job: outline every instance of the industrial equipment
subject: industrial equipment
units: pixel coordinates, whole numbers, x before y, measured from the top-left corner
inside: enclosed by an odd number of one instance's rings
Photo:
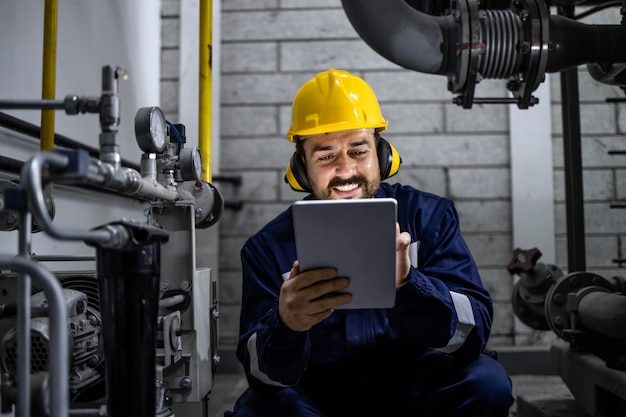
[[[538,262],[542,254],[537,248],[522,250],[518,248],[514,252],[513,257],[507,268],[510,274],[520,276],[514,287],[512,298],[515,314],[523,323],[536,330],[551,330],[568,344],[554,344],[551,348],[552,361],[556,369],[579,402],[583,410],[591,416],[622,416],[626,411],[626,300],[626,279],[617,276],[606,278],[591,272],[581,271],[564,274],[558,267]]]
[[[563,1],[545,2],[541,0],[496,0],[484,2],[473,0],[453,0],[449,2],[439,2],[432,0],[374,0],[370,1],[342,0],[343,7],[350,21],[363,40],[382,56],[402,67],[420,72],[442,75],[448,77],[448,90],[457,95],[453,102],[469,109],[475,103],[511,103],[525,109],[539,102],[532,94],[544,79],[546,73],[552,73],[587,64],[593,77],[602,82],[625,86],[624,75],[626,53],[620,44],[626,36],[626,27],[622,25],[588,25],[575,21],[573,13],[576,4],[588,6],[597,5],[595,1],[583,2]],[[485,79],[507,79],[507,87],[513,97],[474,97],[475,85]],[[557,6],[560,15],[551,15],[550,6]]]
[[[0,101],[0,108],[61,109],[68,114],[95,113],[99,115],[101,128],[98,158],[81,148],[60,148],[36,153],[21,165],[18,181],[2,181],[0,191],[0,225],[3,231],[17,231],[20,236],[16,255],[0,255],[0,398],[1,412],[24,416],[66,416],[72,414],[118,416],[173,416],[176,403],[204,404],[208,399],[219,358],[217,350],[217,283],[210,269],[196,267],[195,229],[209,228],[219,221],[225,204],[218,189],[202,179],[202,160],[197,147],[186,147],[185,125],[168,122],[158,107],[140,108],[135,115],[136,140],[143,152],[139,169],[123,165],[116,137],[119,120],[118,80],[125,72],[119,68],[105,66],[102,70],[102,94],[97,97],[66,96],[64,100]],[[54,202],[48,189],[51,184],[94,189],[140,200],[148,206],[140,221],[126,218],[85,228],[59,228],[54,221]],[[36,257],[31,250],[32,231],[40,231],[57,240],[79,242],[96,248],[96,271],[51,273],[38,262],[46,257]]]

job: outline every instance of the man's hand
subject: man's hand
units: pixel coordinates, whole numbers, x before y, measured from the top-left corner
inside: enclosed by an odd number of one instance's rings
[[[400,232],[400,228],[398,223],[396,223],[396,239],[397,243],[396,248],[396,287],[400,286],[406,282],[410,270],[411,264],[409,254],[409,249],[411,241],[411,235],[407,232]]]
[[[348,288],[350,279],[337,277],[335,269],[327,268],[307,271],[302,273],[299,272],[299,262],[295,261],[292,268],[289,279],[285,281],[281,287],[279,299],[279,315],[282,322],[291,329],[297,331],[307,331],[314,325],[329,317],[337,306],[349,303],[352,297],[350,294],[328,295],[330,293]]]

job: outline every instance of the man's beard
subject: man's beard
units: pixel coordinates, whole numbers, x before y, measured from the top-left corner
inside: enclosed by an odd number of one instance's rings
[[[356,184],[363,185],[363,194],[361,198],[374,198],[380,186],[380,180],[370,181],[368,182],[366,178],[360,175],[356,175],[348,179],[333,178],[325,189],[315,189],[318,187],[313,187],[314,195],[321,200],[330,199],[334,187],[350,184]]]

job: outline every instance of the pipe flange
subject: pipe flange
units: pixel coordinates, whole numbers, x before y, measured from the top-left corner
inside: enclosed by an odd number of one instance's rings
[[[544,80],[548,57],[549,35],[549,12],[545,4],[540,0],[513,1],[513,8],[517,12],[525,27],[530,39],[526,38],[522,43],[521,47],[524,55],[523,64],[524,70],[513,77],[506,86],[518,101],[518,107],[523,110],[539,102],[531,95]]]
[[[462,105],[463,108],[471,108],[473,104],[475,85],[478,81],[478,69],[480,56],[483,51],[479,46],[481,39],[481,27],[478,15],[478,6],[476,1],[460,0],[455,2],[456,9],[453,11],[457,21],[460,21],[461,38],[457,44],[456,48],[456,52],[458,56],[455,74],[450,75],[447,89],[453,93],[462,93],[454,99],[455,104]]]
[[[571,312],[568,306],[568,297],[577,293],[583,288],[592,286],[597,287],[606,288],[611,291],[613,290],[611,282],[603,277],[593,273],[580,271],[569,274],[560,279],[547,293],[545,307],[545,316],[550,327],[558,336],[571,343],[571,331],[576,324],[572,322]]]
[[[185,182],[181,187],[192,194],[194,201],[194,207],[195,227],[199,229],[205,229],[211,227],[220,220],[224,210],[224,200],[219,190],[212,184],[201,180],[196,182]]]

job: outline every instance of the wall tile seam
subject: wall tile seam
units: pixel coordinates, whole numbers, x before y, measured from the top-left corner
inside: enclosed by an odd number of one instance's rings
[[[402,74],[409,70],[401,69],[397,70],[395,69],[383,70],[361,70],[354,66],[350,71],[362,77],[366,75],[388,75],[389,73],[398,74]],[[310,69],[302,69],[286,70],[272,71],[276,74],[293,75],[310,74],[318,70],[308,68]],[[230,72],[232,71],[222,72],[223,77],[227,78],[231,73],[236,75],[242,73],[248,74],[263,73],[261,70],[247,70],[249,71]],[[271,43],[275,42],[280,43],[286,43],[285,39],[280,39],[269,41],[260,38],[259,43]],[[253,43],[249,41],[232,41],[224,40],[221,44],[236,43]],[[450,97],[450,102],[446,101],[444,103],[452,104]],[[313,38],[313,40],[319,41],[319,38]]]
[[[589,199],[583,199],[583,203],[586,204],[606,205],[619,204],[623,204],[626,200],[609,200]],[[564,205],[567,201],[564,199],[555,199],[554,202],[560,205]],[[619,210],[621,208],[612,208],[615,210]]]
[[[283,106],[288,106],[290,107],[292,103],[292,98],[287,101],[257,101],[251,102],[253,101],[237,101],[239,102],[231,101],[223,101],[220,103],[223,108],[227,106],[231,108],[236,108],[240,107],[242,108],[251,107],[252,105],[260,107]]]
[[[626,168],[626,166],[604,165],[593,165],[591,166],[583,166],[582,171],[583,171],[583,175],[587,172],[591,172],[595,171],[598,172],[607,171],[611,171],[615,173]],[[564,166],[554,166],[554,174],[563,174],[565,170]],[[584,165],[584,160],[583,163]]]
[[[239,45],[266,44],[280,43],[285,40],[275,40],[259,39],[251,38],[246,40],[232,39],[226,39],[222,40],[221,45],[226,47],[232,45],[234,46]],[[229,74],[232,72],[230,71],[224,73]]]
[[[582,167],[583,171],[617,171],[621,169],[626,168],[626,160],[624,166],[608,165],[587,165]],[[555,167],[555,171],[564,171],[564,167],[560,166],[559,167]],[[584,160],[583,163],[584,165]]]
[[[500,197],[492,196],[486,197],[478,196],[474,198],[470,197],[446,197],[451,200],[455,203],[472,203],[472,202],[489,204],[490,203],[510,203],[513,199],[509,196],[498,196]]]
[[[440,138],[466,139],[470,140],[491,139],[496,139],[508,144],[510,141],[509,131],[504,132],[498,131],[467,131],[462,131],[436,132],[435,134],[428,132],[411,132],[414,136],[423,137]],[[405,134],[397,134],[393,128],[385,132],[391,137],[392,136],[398,137],[401,139],[408,139]],[[419,103],[405,103],[408,104],[421,104]],[[382,101],[380,102],[384,103],[386,102]]]
[[[235,44],[240,43],[244,44],[251,43],[275,43],[280,44],[291,43],[295,44],[300,43],[306,44],[307,43],[341,42],[352,41],[362,41],[362,39],[356,35],[348,35],[350,36],[318,37],[301,37],[288,39],[283,37],[240,38],[227,38],[222,40],[222,45]],[[353,71],[358,75],[363,72],[363,70],[353,69]],[[307,71],[305,70],[287,70],[290,72]],[[308,72],[314,71],[314,69],[308,69]]]
[[[626,133],[620,132],[581,132],[581,140],[590,139],[616,139],[623,140]],[[564,140],[564,136],[563,132],[552,132],[552,139]]]
[[[267,69],[269,70],[255,70],[255,72],[241,71],[234,70],[232,71],[228,71],[224,77],[228,77],[232,75],[237,76],[249,76],[247,75],[253,76],[253,74],[260,75],[274,75],[278,73],[279,73],[279,71],[271,69]],[[227,103],[224,104],[232,105],[233,104]],[[222,83],[227,85],[229,84],[227,83]]]
[[[249,108],[269,108],[278,107],[281,106],[273,103],[257,102],[252,102],[247,104],[241,105],[243,104],[235,104],[228,102],[226,103],[221,103],[221,107],[228,109],[235,109],[242,108],[240,109]],[[290,102],[289,105],[291,104]]]
[[[462,170],[472,170],[487,169],[491,170],[496,169],[500,169],[507,170],[511,168],[510,164],[501,164],[503,163],[491,164],[484,163],[478,164],[462,164],[456,163],[454,164],[450,163],[446,163],[439,166],[444,166],[452,170],[452,169],[457,171]]]
[[[599,238],[608,239],[613,238],[618,239],[626,237],[626,229],[622,232],[596,232],[586,233],[586,239],[595,239]],[[567,234],[559,232],[556,236],[558,238],[567,236]]]
[[[606,206],[611,202],[615,202],[611,200],[599,200],[597,201],[586,201],[583,203],[588,204],[589,207],[593,207],[602,208],[602,206]],[[565,206],[565,200],[561,200],[563,201],[558,201],[558,202],[557,206],[560,208],[564,208]]]
[[[581,132],[581,141],[609,139],[624,139],[625,134],[617,131],[612,132]],[[552,132],[552,137],[553,141],[558,140],[563,140],[564,136],[562,132],[556,133]]]
[[[619,233],[611,232],[590,232],[586,231],[585,236],[585,240],[596,238],[606,238],[604,239],[613,238],[619,239],[625,237],[626,237],[626,230],[623,232],[617,232]],[[564,239],[568,237],[567,232],[555,232],[555,239]]]
[[[303,7],[283,7],[279,5],[276,7],[254,8],[233,8],[231,9],[222,7],[222,14],[237,14],[239,13],[244,14],[249,12],[254,13],[265,12],[272,13],[286,11],[305,12],[310,11],[314,12],[324,10],[343,10],[343,6],[339,6]]]

